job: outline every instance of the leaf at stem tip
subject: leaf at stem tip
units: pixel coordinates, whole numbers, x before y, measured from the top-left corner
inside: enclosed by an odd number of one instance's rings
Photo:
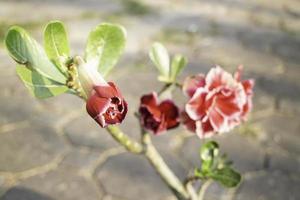
[[[166,48],[160,43],[157,42],[153,44],[151,49],[149,53],[149,56],[152,61],[157,68],[160,73],[159,80],[163,81],[165,80],[169,80],[170,68],[170,60],[168,52]]]
[[[105,76],[113,69],[124,50],[126,42],[126,30],[122,26],[114,24],[105,23],[98,25],[95,29],[91,31],[89,35],[85,52],[85,57],[86,61],[89,65],[99,69],[98,70],[103,76]]]
[[[29,70],[29,69],[24,66],[20,65],[18,65],[16,69],[18,75],[28,89],[32,95],[36,97],[41,99],[59,95],[67,91],[68,89],[67,87],[63,85],[53,81],[45,77],[34,71]]]
[[[50,62],[41,46],[32,38],[28,34],[25,30],[18,26],[14,26],[9,29],[6,35],[5,41],[6,47],[10,54],[10,55],[17,63],[25,65],[31,70],[35,71],[41,75],[47,77],[47,78],[60,83],[65,84],[66,81],[66,77]]]
[[[64,62],[69,57],[70,51],[67,35],[66,31],[62,22],[58,21],[50,21],[52,22],[48,23],[45,29],[44,34],[44,46],[46,53],[48,57],[58,68],[62,73],[66,73],[67,69]]]
[[[237,172],[233,170],[233,169],[229,167],[224,167],[226,168],[218,169],[212,172],[209,176],[210,177],[216,181],[220,182],[220,183],[226,187],[234,187],[238,185],[240,183],[241,179],[241,175]]]
[[[173,82],[176,81],[177,76],[179,75],[186,66],[187,62],[187,60],[184,56],[180,55],[175,55],[173,59],[172,58],[172,62],[170,72],[170,78]]]
[[[217,143],[214,141],[210,141],[206,143],[201,146],[200,153],[201,160],[211,160],[216,157],[218,156],[219,152],[219,147],[218,143]]]

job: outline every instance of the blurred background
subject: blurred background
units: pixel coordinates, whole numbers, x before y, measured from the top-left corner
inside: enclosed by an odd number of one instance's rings
[[[0,200],[7,200],[175,200],[171,193],[156,174],[144,158],[127,153],[103,130],[86,114],[83,101],[71,95],[64,95],[42,101],[32,98],[15,74],[15,64],[6,52],[2,41],[9,26],[17,24],[29,31],[38,41],[42,42],[42,32],[45,24],[50,20],[58,19],[64,22],[68,31],[73,54],[83,55],[86,40],[89,32],[93,27],[102,22],[110,22],[122,24],[128,30],[128,39],[126,51],[109,79],[117,82],[129,103],[129,114],[122,126],[128,134],[138,139],[139,135],[137,123],[132,114],[135,110],[139,101],[138,96],[162,87],[156,80],[156,72],[147,55],[152,43],[156,41],[162,42],[172,54],[180,53],[186,56],[189,62],[183,76],[198,73],[204,73],[217,64],[233,73],[239,64],[244,64],[244,78],[256,78],[254,108],[248,122],[237,128],[233,132],[213,138],[219,142],[222,152],[226,152],[243,175],[243,183],[235,189],[227,190],[214,183],[207,185],[205,200],[284,200],[293,200],[300,199],[300,116],[300,1],[294,0],[101,0],[0,0],[0,169]],[[180,128],[163,135],[152,138],[169,165],[180,178],[184,179],[194,166],[199,166],[198,150],[202,142],[197,137]],[[178,92],[177,97],[181,106],[185,98]]]

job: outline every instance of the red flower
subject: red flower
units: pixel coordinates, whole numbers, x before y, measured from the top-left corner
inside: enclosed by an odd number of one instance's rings
[[[179,118],[179,110],[177,106],[170,100],[165,100],[160,103],[160,105],[158,102],[157,95],[154,91],[153,93],[145,95],[141,97],[141,104],[139,110],[141,117],[140,116],[142,126],[146,129],[151,130],[155,133],[153,134],[159,134],[169,129],[176,128],[179,124],[180,119]]]
[[[88,113],[101,127],[105,127],[108,125],[121,123],[125,117],[127,112],[127,104],[121,94],[119,90],[114,83],[110,82],[106,82],[102,76],[97,70],[93,63],[87,63],[81,58],[78,55],[74,60],[77,67],[78,76],[78,80],[83,91],[84,95],[86,99],[86,108]]]
[[[182,114],[182,120],[188,129],[194,132],[201,138],[210,136],[217,132],[221,133],[229,131],[246,119],[246,116],[252,108],[252,91],[254,84],[253,80],[240,81],[242,67],[240,67],[233,77],[232,75],[225,71],[220,67],[216,67],[211,69],[206,77],[202,74],[187,78],[184,83],[183,87],[184,93],[190,97],[190,98],[185,107],[185,110]]]
[[[127,112],[127,104],[123,97],[122,96],[119,90],[115,85],[114,83],[108,81],[108,85],[102,86],[94,86],[91,94],[87,101],[86,107],[87,111],[92,118],[102,127],[106,127],[108,125],[121,123],[125,117]]]

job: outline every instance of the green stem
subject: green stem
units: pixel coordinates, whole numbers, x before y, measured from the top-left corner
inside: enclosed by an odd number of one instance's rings
[[[106,128],[107,130],[110,134],[116,141],[122,145],[130,152],[137,154],[139,154],[143,152],[143,147],[140,143],[136,142],[130,138],[120,130],[117,126],[113,126],[111,125]]]
[[[198,199],[200,200],[204,200],[205,193],[210,185],[211,185],[212,181],[213,180],[208,180],[206,181],[202,184],[198,194]]]
[[[125,134],[116,126],[108,126],[106,129],[115,140],[126,148],[130,152],[138,154],[143,154],[148,160],[162,179],[167,185],[179,200],[189,200],[187,199],[195,200],[195,194],[194,189],[192,185],[186,188],[182,182],[178,178],[167,165],[152,143],[149,133],[148,133],[142,129],[142,142],[143,146],[139,143],[134,141]],[[168,84],[159,92],[159,97],[165,93],[170,92],[175,88],[172,84]]]
[[[177,198],[181,200],[185,199],[189,199],[189,194],[181,182],[178,178],[167,165],[156,149],[153,145],[151,141],[150,135],[146,132],[143,132],[142,141],[145,146],[145,153],[144,153],[146,157],[151,164],[159,175],[160,175],[163,180],[168,186],[176,196]]]

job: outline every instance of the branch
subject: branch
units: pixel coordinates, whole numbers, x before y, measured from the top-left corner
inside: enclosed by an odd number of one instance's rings
[[[118,126],[113,126],[111,125],[106,128],[106,129],[115,140],[122,145],[130,152],[137,154],[139,154],[143,152],[143,146],[139,143],[135,141],[130,138],[125,134],[122,132]]]
[[[210,185],[212,184],[212,180],[208,180],[206,181],[202,184],[198,194],[198,199],[200,200],[204,200],[205,193]]]
[[[150,136],[147,132],[143,131],[142,140],[142,142],[145,146],[145,155],[149,161],[156,171],[158,173],[168,186],[178,198],[179,199],[189,199],[189,195],[187,191],[184,187],[180,180],[178,178],[166,164],[163,159],[152,144]]]

